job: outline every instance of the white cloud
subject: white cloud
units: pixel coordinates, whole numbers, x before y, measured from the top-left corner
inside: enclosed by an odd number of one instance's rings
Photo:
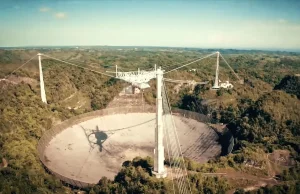
[[[66,13],[62,12],[58,12],[57,14],[56,12],[54,16],[58,19],[62,19],[66,17]]]
[[[54,17],[58,19],[61,19],[66,18],[67,14],[66,16],[66,13],[62,12],[55,12],[55,10],[50,9],[52,8],[46,7],[40,7],[39,10],[41,12],[48,12],[49,14],[53,14]]]
[[[282,23],[287,23],[287,20],[283,19],[279,19],[278,22],[284,24]]]
[[[42,7],[38,10],[41,12],[46,12],[50,11],[50,8],[46,7]]]

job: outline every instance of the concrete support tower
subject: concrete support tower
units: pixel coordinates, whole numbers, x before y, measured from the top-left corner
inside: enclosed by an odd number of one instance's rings
[[[47,104],[45,89],[44,84],[43,75],[41,61],[41,55],[43,54],[39,53],[36,55],[38,55],[39,63],[39,70],[40,80],[40,84],[41,96],[42,102],[46,103]]]
[[[219,52],[217,52],[217,63],[216,72],[214,86],[213,85],[212,89],[219,89],[220,88],[219,85],[219,76],[218,78],[219,74]]]
[[[163,115],[162,98],[162,89],[163,71],[159,67],[156,71],[157,87],[156,108],[156,119],[155,140],[154,161],[154,168],[153,175],[154,173],[157,178],[164,178],[167,176],[167,172],[165,171],[164,164],[164,156],[163,135],[163,124],[162,119]]]

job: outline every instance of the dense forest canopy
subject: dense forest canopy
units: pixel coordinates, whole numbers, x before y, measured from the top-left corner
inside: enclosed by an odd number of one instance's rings
[[[300,99],[300,75],[295,75],[297,76],[291,75],[287,75],[281,80],[279,84],[274,87],[275,90],[282,90],[290,94],[294,94],[295,95]]]
[[[214,78],[216,58],[212,57],[166,75],[169,78],[176,79],[202,81],[209,81],[208,85],[198,85],[194,88],[189,86],[170,83],[165,83],[170,101],[172,106],[194,111],[211,116],[212,123],[224,123],[233,135],[235,144],[231,154],[212,160],[206,164],[199,164],[188,159],[186,161],[190,174],[189,178],[193,193],[223,193],[240,188],[236,193],[245,193],[243,189],[248,185],[255,184],[250,181],[245,183],[237,179],[203,176],[203,172],[218,172],[223,170],[247,173],[253,176],[266,176],[271,174],[270,170],[274,171],[279,184],[275,186],[270,185],[257,191],[253,191],[249,193],[299,193],[300,131],[300,103],[299,99],[300,83],[300,53],[252,51],[221,50],[225,58],[239,76],[244,79],[244,84],[240,85],[238,81],[224,62],[220,61],[220,77],[222,81],[229,80],[235,87],[231,90],[222,89],[217,91],[211,90]],[[43,133],[57,123],[79,114],[104,108],[126,85],[124,82],[75,67],[68,66],[50,59],[42,58],[44,77],[48,104],[41,103],[37,62],[36,57],[25,66],[8,77],[12,82],[0,82],[1,93],[0,98],[0,161],[3,160],[0,166],[0,193],[75,193],[76,189],[66,186],[55,177],[47,173],[38,158],[36,149],[37,143]],[[129,48],[86,48],[81,50],[77,49],[65,48],[54,50],[50,48],[43,50],[28,49],[24,50],[0,50],[0,74],[1,78],[9,74],[14,69],[40,51],[52,56],[100,71],[113,71],[117,64],[121,71],[152,68],[156,64],[167,70],[213,52],[213,50],[197,49],[163,48]],[[83,189],[89,193],[172,193],[172,182],[168,180],[158,180],[152,177],[149,171],[153,164],[152,158],[137,158],[125,164],[114,180],[101,179],[96,187]],[[269,163],[267,158],[279,150],[286,150],[290,155],[293,165],[284,167]],[[144,90],[145,101],[150,104],[155,104],[155,81],[151,80],[151,88]],[[254,163],[261,166],[254,168],[249,167],[249,163]]]

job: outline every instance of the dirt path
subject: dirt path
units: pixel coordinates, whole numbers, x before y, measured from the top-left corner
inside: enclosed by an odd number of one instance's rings
[[[278,182],[273,176],[269,177],[261,177],[257,176],[242,172],[236,171],[232,169],[223,169],[216,173],[203,173],[203,175],[208,176],[215,176],[222,177],[235,182],[239,182],[241,183],[245,181],[250,181],[250,183],[253,182],[252,184],[243,186],[242,188],[246,191],[254,190],[267,185],[273,185],[278,184]],[[230,190],[226,193],[228,194],[232,194],[235,192],[236,188],[231,190]]]
[[[68,97],[62,100],[61,102],[63,102],[73,97],[77,92],[76,90],[75,92]]]

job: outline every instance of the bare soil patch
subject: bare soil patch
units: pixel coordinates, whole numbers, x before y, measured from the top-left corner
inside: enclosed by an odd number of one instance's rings
[[[289,167],[295,165],[295,160],[292,158],[291,157],[290,152],[287,150],[275,150],[274,152],[268,155],[268,158],[270,161],[271,162],[281,166]]]

